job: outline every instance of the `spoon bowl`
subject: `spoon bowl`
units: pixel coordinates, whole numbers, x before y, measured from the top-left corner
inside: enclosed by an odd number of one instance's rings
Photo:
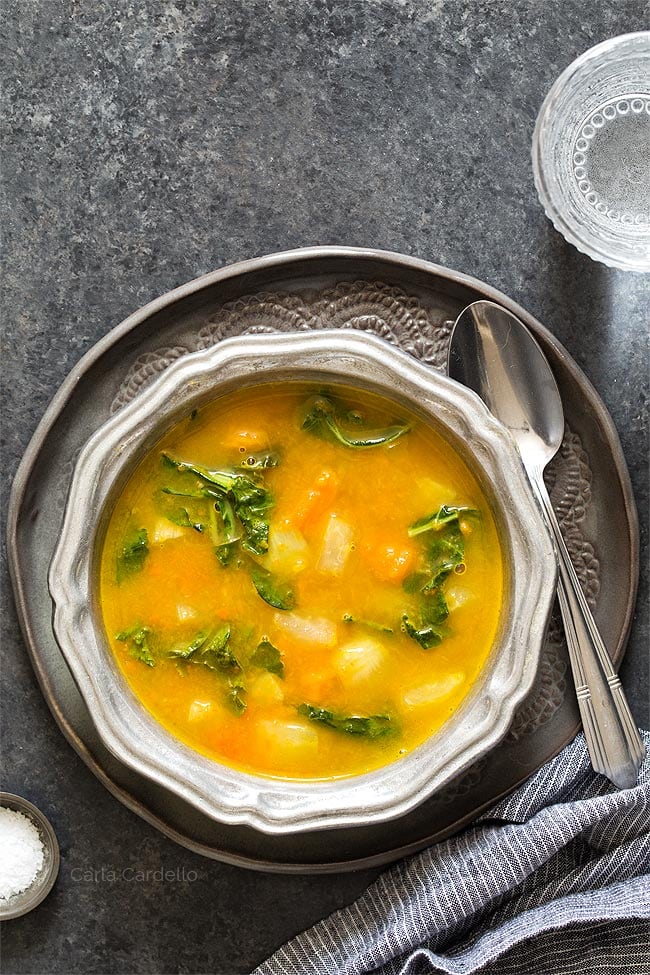
[[[450,376],[478,393],[489,409],[513,434],[526,465],[532,462],[544,468],[558,451],[564,435],[564,414],[559,390],[545,355],[533,337],[523,325],[501,306],[487,301],[479,301],[472,304],[461,313],[455,327],[450,347],[448,369]]]

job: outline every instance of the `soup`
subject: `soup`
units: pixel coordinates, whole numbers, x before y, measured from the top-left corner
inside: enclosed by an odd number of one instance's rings
[[[475,684],[495,639],[502,600],[503,560],[494,520],[480,486],[456,452],[434,429],[399,405],[371,393],[338,386],[320,388],[304,383],[276,383],[240,390],[196,411],[176,425],[140,463],[118,498],[105,535],[101,564],[101,606],[108,640],[126,680],[141,703],[168,730],[196,750],[232,767],[268,776],[314,779],[356,775],[392,762],[419,745],[449,719]]]

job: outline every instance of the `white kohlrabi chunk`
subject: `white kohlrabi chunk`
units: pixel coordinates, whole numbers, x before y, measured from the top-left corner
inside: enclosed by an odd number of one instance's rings
[[[164,518],[158,518],[155,523],[151,536],[152,543],[162,543],[182,537],[185,533],[185,529],[172,523],[172,522]]]
[[[457,492],[451,486],[441,484],[431,478],[423,477],[416,480],[412,494],[418,505],[428,512],[432,512],[438,509],[445,504],[449,505],[457,502]]]
[[[453,586],[445,591],[445,598],[449,611],[452,612],[465,604],[474,598],[474,594],[469,589],[458,586]]]
[[[276,626],[296,638],[309,643],[314,643],[326,646],[332,646],[336,643],[337,631],[336,625],[332,621],[325,618],[303,617],[293,613],[282,612],[274,614],[274,622]]]
[[[248,701],[253,702],[262,706],[268,706],[282,702],[284,695],[282,685],[282,681],[277,677],[270,673],[265,673],[256,678],[248,690]]]
[[[196,699],[191,703],[188,712],[188,720],[191,722],[202,720],[210,716],[213,710],[213,702]]]
[[[333,575],[340,575],[352,550],[353,542],[353,528],[334,512],[329,517],[323,538],[322,546],[317,567],[320,572]]]
[[[366,638],[351,642],[341,647],[334,656],[334,663],[343,684],[347,687],[351,687],[369,680],[378,674],[385,662],[386,654],[384,647],[377,641],[370,638]]]
[[[298,530],[286,527],[276,528],[272,526],[269,535],[269,547],[265,559],[265,565],[273,572],[285,575],[289,575],[297,573],[304,569],[307,563],[309,549],[306,540]]]
[[[318,735],[315,729],[302,722],[289,720],[273,720],[265,719],[259,721],[258,727],[263,739],[271,752],[283,754],[285,758],[293,755],[300,756],[315,754],[318,748]]]
[[[464,672],[455,672],[443,676],[437,680],[423,685],[419,685],[406,691],[403,696],[403,702],[407,709],[412,709],[432,704],[448,696],[465,680]]]

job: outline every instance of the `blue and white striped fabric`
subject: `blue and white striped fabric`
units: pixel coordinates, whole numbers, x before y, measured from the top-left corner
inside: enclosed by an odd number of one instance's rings
[[[258,968],[254,975],[359,975],[371,972],[383,975],[424,975],[430,973],[498,975],[563,975],[567,973],[648,975],[650,968],[650,734],[644,733],[647,754],[637,787],[620,792],[591,770],[583,734],[512,795],[500,802],[462,834],[396,865],[374,882],[357,902],[322,921],[284,946]]]

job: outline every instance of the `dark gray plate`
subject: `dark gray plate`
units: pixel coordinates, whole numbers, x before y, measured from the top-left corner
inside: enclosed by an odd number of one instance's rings
[[[606,643],[617,664],[623,655],[633,610],[638,574],[638,524],[627,471],[614,426],[599,396],[564,349],[543,326],[505,296],[474,279],[419,260],[385,252],[336,248],[315,248],[270,256],[234,265],[195,280],[145,306],[108,334],[75,367],[53,400],[26,451],[13,485],[8,522],[8,552],[17,608],[25,640],[43,693],[64,735],[95,774],[118,799],[172,839],[208,857],[258,869],[285,872],[333,872],[387,863],[454,833],[519,784],[574,737],[580,724],[558,618],[551,625],[535,688],[517,714],[506,740],[461,778],[405,816],[389,823],[281,837],[214,822],[181,800],[118,762],[103,745],[53,637],[47,571],[58,534],[75,457],[91,433],[123,404],[139,393],[175,358],[231,335],[251,332],[332,327],[358,328],[376,332],[437,368],[443,367],[451,323],[463,306],[481,297],[497,301],[518,315],[535,333],[550,361],[562,394],[567,423],[563,448],[548,472],[548,484],[577,570]]]

